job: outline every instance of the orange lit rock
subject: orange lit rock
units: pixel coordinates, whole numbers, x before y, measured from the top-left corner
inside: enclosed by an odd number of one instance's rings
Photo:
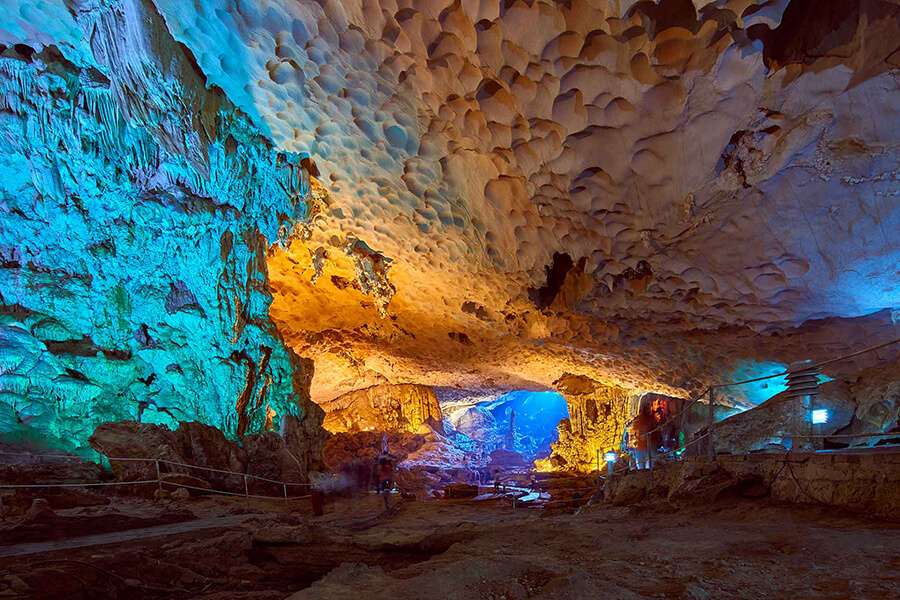
[[[433,389],[428,386],[408,384],[399,385],[380,385],[354,391],[322,404],[327,414],[324,421],[324,427],[331,432],[354,432],[369,431],[419,433],[426,433],[432,431],[443,432],[441,409]]]
[[[567,374],[556,382],[557,389],[562,393],[568,405],[570,417],[559,424],[559,440],[553,444],[550,459],[536,461],[536,467],[542,470],[565,470],[585,472],[597,469],[599,452],[601,468],[604,452],[619,448],[626,424],[632,416],[631,411],[633,393],[621,387],[604,385],[585,377]]]

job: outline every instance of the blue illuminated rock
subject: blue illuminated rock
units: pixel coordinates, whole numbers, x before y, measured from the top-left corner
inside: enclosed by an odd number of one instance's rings
[[[287,239],[305,216],[309,179],[300,154],[279,152],[218,88],[209,87],[190,52],[175,42],[151,3],[128,1],[70,13],[62,2],[14,0],[0,15],[0,384],[0,433],[6,440],[35,442],[75,450],[86,448],[86,439],[100,422],[132,420],[174,427],[178,421],[199,421],[216,426],[232,438],[276,427],[284,414],[321,421],[321,411],[308,403],[308,366],[291,356],[270,320],[266,255],[271,245]]]

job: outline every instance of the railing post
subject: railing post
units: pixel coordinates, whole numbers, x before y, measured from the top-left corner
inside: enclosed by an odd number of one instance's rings
[[[283,490],[284,500],[286,500],[288,499],[287,492],[287,484],[283,482]]]
[[[707,433],[708,434],[707,453],[707,458],[714,461],[716,452],[715,451],[714,426],[714,414],[715,396],[714,387],[710,387],[708,393]]]
[[[244,485],[245,497],[249,497],[248,484],[248,478],[247,474],[244,474],[243,477],[244,481]]]
[[[157,458],[154,462],[155,462],[155,467],[158,486],[158,489],[162,490],[162,485],[160,468],[159,461]]]
[[[645,434],[646,439],[647,455],[650,482],[651,488],[653,483],[653,460],[652,437],[650,434]]]

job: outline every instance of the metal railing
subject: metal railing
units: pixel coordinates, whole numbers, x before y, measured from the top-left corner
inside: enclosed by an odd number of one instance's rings
[[[703,434],[694,438],[682,447],[658,455],[658,459],[685,450],[699,441],[708,437],[707,456],[712,460],[715,456],[715,423],[714,419],[715,397],[715,390],[728,387],[744,385],[786,376],[790,371],[786,370],[779,373],[743,380],[710,385],[697,396],[691,399],[675,414],[670,417],[663,423],[640,435],[645,438],[648,458],[648,466],[652,473],[654,450],[650,435],[667,427],[678,417],[683,417],[691,407],[706,397],[708,406],[706,430]],[[900,343],[900,337],[845,355],[805,365],[803,369],[817,369],[887,347],[896,344]],[[784,435],[790,438],[825,439],[844,437],[849,438],[860,438],[881,436],[890,437],[900,436],[900,434],[867,433],[863,434],[829,435],[814,436],[810,435]]]
[[[262,499],[281,499],[286,500],[307,498],[311,495],[288,496],[288,486],[310,488],[313,484],[281,481],[255,475],[173,461],[166,459],[154,458],[108,457],[109,462],[131,462],[154,463],[156,478],[131,481],[101,482],[77,482],[34,484],[0,484],[0,489],[59,488],[140,485],[156,484],[159,489],[168,486],[216,494]],[[160,468],[161,464],[218,473],[243,478],[243,493],[191,485],[164,477],[168,475],[180,475],[174,472],[165,472]],[[261,481],[282,486],[282,496],[277,496],[249,494],[249,480]],[[37,454],[0,452],[0,455],[28,457],[32,459],[40,457],[64,458],[70,460],[82,460],[78,457],[66,454]]]

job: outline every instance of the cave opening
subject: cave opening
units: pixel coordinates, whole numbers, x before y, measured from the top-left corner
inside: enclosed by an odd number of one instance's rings
[[[514,390],[497,395],[458,397],[441,400],[445,429],[456,438],[456,443],[480,456],[485,465],[493,463],[517,463],[529,469],[535,460],[549,455],[552,444],[558,440],[558,426],[561,421],[569,418],[568,406],[563,396],[555,391]]]

